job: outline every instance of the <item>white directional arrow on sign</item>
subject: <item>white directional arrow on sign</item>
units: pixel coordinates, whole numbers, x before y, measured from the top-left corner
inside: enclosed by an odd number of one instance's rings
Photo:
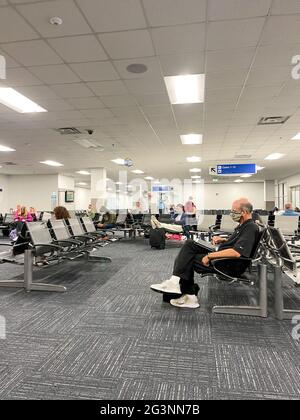
[[[214,167],[210,167],[209,172],[210,175],[217,175],[217,167],[216,166]]]

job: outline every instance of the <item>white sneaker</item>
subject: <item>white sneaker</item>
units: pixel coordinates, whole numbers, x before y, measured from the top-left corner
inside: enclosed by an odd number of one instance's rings
[[[170,304],[173,306],[181,308],[185,308],[196,309],[200,307],[200,305],[197,296],[193,295],[185,295],[178,299],[174,299],[170,301]]]
[[[180,278],[172,275],[171,279],[167,280],[160,284],[155,284],[151,286],[151,290],[161,293],[171,293],[175,294],[182,295],[182,294],[179,282],[180,282]]]

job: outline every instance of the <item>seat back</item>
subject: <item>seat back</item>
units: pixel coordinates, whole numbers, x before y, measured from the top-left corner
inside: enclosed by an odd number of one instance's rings
[[[44,245],[48,245],[52,243],[53,241],[49,230],[46,223],[44,222],[33,222],[27,223],[26,221],[26,226],[31,238],[33,245],[38,245],[36,244]]]
[[[84,230],[78,219],[69,219],[68,222],[73,234],[73,236],[81,236],[85,234]]]
[[[207,232],[210,230],[209,228],[216,225],[217,219],[216,215],[205,215],[201,214],[199,215],[198,230],[200,231]]]
[[[281,258],[283,266],[285,269],[297,275],[297,262],[292,254],[290,249],[280,229],[272,227],[269,227],[269,231],[271,242],[276,249],[275,256]],[[271,252],[274,252],[274,251],[271,247]]]
[[[150,226],[151,226],[151,214],[147,213],[148,214],[144,214],[142,222],[142,225],[147,227]]]
[[[295,232],[298,231],[299,227],[299,216],[276,216],[275,219],[275,228],[280,229],[283,234],[283,235],[287,235],[290,236],[295,235]]]
[[[50,222],[51,228],[56,238],[56,240],[61,241],[67,240],[71,238],[71,236],[68,228],[64,220],[51,220]]]
[[[162,223],[172,223],[172,219],[170,214],[163,214],[159,216],[159,222]]]
[[[127,213],[119,213],[117,218],[116,223],[118,225],[124,225],[126,222],[127,217]]]
[[[88,234],[89,233],[95,233],[96,231],[95,225],[94,224],[90,218],[88,217],[83,217],[82,219],[82,223],[83,223],[85,228]]]
[[[14,218],[13,214],[9,213],[7,213],[4,218],[4,223],[8,223],[6,224],[12,223],[14,222]]]
[[[268,226],[269,222],[269,216],[265,215],[260,215],[260,218],[264,226]]]
[[[233,232],[236,228],[238,226],[237,223],[235,223],[229,215],[223,215],[222,217],[220,230],[225,232],[228,233],[233,233]]]
[[[263,243],[268,231],[267,227],[265,228],[260,230],[258,236],[257,240],[253,248],[252,252],[250,256],[251,259],[255,259],[259,257],[261,247]]]
[[[48,222],[48,219],[49,221],[52,217],[52,214],[49,212],[43,212],[42,217],[42,221],[44,222]]]

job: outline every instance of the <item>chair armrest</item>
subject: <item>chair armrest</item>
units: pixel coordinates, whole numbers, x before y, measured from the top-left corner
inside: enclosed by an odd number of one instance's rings
[[[64,244],[69,245],[81,245],[82,243],[78,241],[70,239],[66,240],[62,240],[54,241],[59,247],[61,245],[59,244],[66,245]]]
[[[41,247],[46,247],[53,248],[55,250],[62,251],[63,249],[63,248],[57,245],[53,244],[36,244],[35,243],[34,248]]]

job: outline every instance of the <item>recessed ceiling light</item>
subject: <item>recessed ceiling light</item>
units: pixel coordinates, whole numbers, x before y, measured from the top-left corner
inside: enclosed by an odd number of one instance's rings
[[[49,112],[43,108],[15,90],[11,88],[0,88],[0,103],[20,113],[34,113]]]
[[[149,180],[150,181],[154,180],[154,178],[150,176],[148,176],[144,178],[146,179],[144,180]]]
[[[245,175],[241,175],[241,178],[249,178],[253,176],[250,174],[243,174]]]
[[[116,182],[116,185],[123,185],[123,183],[121,182]]]
[[[91,175],[91,173],[87,171],[77,171],[78,174],[83,175],[87,175],[85,176]]]
[[[126,69],[127,69],[128,72],[135,74],[141,74],[147,72],[148,69],[146,65],[137,63],[133,63],[133,64],[128,65]]]
[[[205,84],[205,74],[194,74],[196,75],[173,76],[165,77],[165,81],[167,88],[170,100],[172,104],[185,104],[202,103],[204,102]]]
[[[265,169],[265,167],[257,166],[256,167],[257,171],[260,171]]]
[[[271,154],[264,159],[266,160],[277,160],[282,158],[286,155],[279,153],[275,153]]]
[[[193,181],[194,184],[200,184],[204,181],[198,180]]]
[[[190,178],[195,179],[201,179],[201,176],[193,176]]]
[[[187,157],[187,162],[191,163],[195,163],[200,162],[202,161],[201,157],[193,156],[191,157]]]
[[[144,171],[140,170],[134,170],[130,172],[133,172],[131,173],[138,174],[144,174]]]
[[[201,173],[202,171],[202,169],[198,168],[197,168],[190,169],[190,172],[193,173]]]
[[[241,179],[238,179],[233,182],[237,183],[241,183],[245,182]]]
[[[201,145],[203,142],[203,135],[201,134],[189,134],[185,135],[181,135],[181,140],[183,145]]]
[[[300,140],[300,131],[297,135],[292,138],[292,140]]]
[[[6,146],[0,145],[0,152],[15,152],[16,150],[12,148]]]
[[[88,184],[84,182],[80,182],[76,185],[83,186],[87,186]]]
[[[62,164],[54,161],[48,160],[47,161],[39,162],[42,164],[55,167],[61,167],[65,165]]]
[[[112,191],[112,188],[107,188],[108,193],[109,192]]]
[[[112,162],[118,165],[125,165],[125,159],[117,158],[119,159],[116,159],[112,160]]]

